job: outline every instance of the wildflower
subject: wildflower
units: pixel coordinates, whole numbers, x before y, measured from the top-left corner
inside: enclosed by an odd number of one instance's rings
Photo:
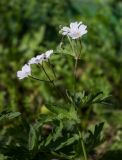
[[[28,63],[29,65],[32,64],[37,64],[42,62],[43,58],[43,54],[41,55],[39,55],[30,59]]]
[[[29,64],[38,64],[43,62],[44,61],[45,61],[50,58],[50,57],[53,52],[53,50],[50,50],[40,55],[37,55],[37,56],[30,59],[28,63]]]
[[[22,68],[22,70],[17,72],[17,77],[20,79],[22,79],[29,76],[30,74],[31,76],[31,69],[30,65],[25,64]]]
[[[73,39],[77,39],[81,37],[82,36],[87,33],[87,29],[86,31],[87,26],[83,24],[82,23],[82,22],[77,23],[79,22],[73,22],[75,23],[70,23],[70,27],[66,27],[66,26],[62,28],[60,32],[63,34],[61,35],[66,35],[72,38]]]
[[[53,50],[48,50],[50,51],[45,52],[43,55],[44,60],[48,60],[50,57],[52,53],[53,55]]]
[[[30,65],[31,64],[35,64],[36,62],[36,58],[34,57],[30,59],[28,63]]]

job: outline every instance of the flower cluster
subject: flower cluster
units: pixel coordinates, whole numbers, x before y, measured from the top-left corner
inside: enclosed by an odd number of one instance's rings
[[[22,70],[17,72],[17,77],[20,79],[22,79],[31,75],[31,65],[34,64],[42,64],[43,61],[47,61],[50,57],[53,52],[53,50],[50,50],[40,55],[37,55],[37,56],[30,59],[29,62],[22,67]],[[63,35],[70,37],[70,38],[75,40],[76,39],[77,39],[81,37],[85,34],[87,33],[87,29],[86,31],[87,26],[83,24],[81,23],[83,22],[72,22],[74,23],[70,23],[70,27],[66,27],[66,26],[61,29],[60,32]]]
[[[50,57],[53,52],[53,50],[50,50],[40,55],[37,55],[37,56],[30,59],[27,65],[26,63],[22,68],[22,70],[17,72],[17,77],[20,79],[22,79],[31,75],[31,64],[40,64],[44,61],[47,61]]]
[[[32,64],[38,64],[44,62],[42,61],[47,61],[50,57],[53,52],[53,50],[50,50],[40,55],[37,55],[37,56],[30,59],[28,63],[29,65]]]

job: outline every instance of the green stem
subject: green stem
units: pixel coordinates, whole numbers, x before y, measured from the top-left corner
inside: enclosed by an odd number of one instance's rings
[[[82,151],[83,149],[84,160],[88,160],[87,157],[85,146],[83,140],[81,132],[79,128],[78,129],[77,127],[78,131],[81,141]]]
[[[84,160],[87,160],[87,156],[84,143],[82,139],[81,143],[84,156]]]
[[[50,83],[52,83],[52,84],[56,90],[58,95],[59,95],[60,98],[60,94],[58,93],[60,93],[56,86],[55,85],[54,81],[51,80],[44,67],[42,63],[42,68],[44,72],[48,79],[49,79]]]
[[[81,55],[82,47],[82,43],[81,39],[79,40],[80,46],[80,53]]]
[[[75,52],[74,47],[71,40],[70,40],[69,36],[67,36],[72,49],[73,54],[75,57]]]
[[[45,74],[49,80],[49,81],[53,83],[53,82],[48,75],[43,66],[43,64],[41,65],[43,70]]]
[[[75,60],[74,73],[74,91],[76,91],[76,74],[77,68],[78,58],[76,56]]]
[[[31,78],[35,80],[41,81],[42,82],[46,82],[50,83],[50,81],[42,80],[38,78],[32,76],[28,76]]]
[[[64,99],[66,99],[65,95],[62,92],[63,92],[57,89],[56,85],[55,85],[54,80],[51,80],[44,67],[42,62],[42,65],[41,64],[37,65],[39,68],[42,68],[49,81],[46,81],[46,82],[49,82],[52,83],[53,86],[56,89],[56,91],[59,97],[64,97]],[[55,75],[54,75],[56,79],[56,75],[53,69],[52,70],[54,72]],[[48,64],[50,61],[48,61]],[[37,78],[36,80],[38,80]],[[50,65],[51,65],[51,62]],[[60,91],[60,92],[59,91]],[[60,93],[60,94],[59,94]]]
[[[79,54],[79,47],[78,40],[75,40],[74,43],[75,43],[76,53],[76,57],[80,57],[78,56]]]
[[[76,89],[76,73],[78,61],[79,56],[78,49],[76,54],[75,51],[75,50],[72,42],[70,38],[68,37],[70,36],[67,36],[72,49],[73,55],[75,56],[75,60],[74,73],[74,92]],[[77,43],[78,42],[74,41],[76,46],[75,46],[77,49],[78,45],[77,47]]]
[[[49,66],[50,66],[56,80],[56,75],[51,63],[50,62],[49,58],[48,61]]]

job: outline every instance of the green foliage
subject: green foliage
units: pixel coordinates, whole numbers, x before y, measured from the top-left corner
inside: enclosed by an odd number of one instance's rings
[[[100,124],[95,126],[94,132],[92,133],[93,132],[89,130],[88,133],[89,131],[88,136],[86,139],[86,145],[89,150],[89,151],[94,147],[95,147],[102,142],[100,135],[101,132],[103,128],[104,123],[103,122],[101,123]]]
[[[38,99],[40,99],[39,92],[43,90],[42,95],[43,93],[44,100],[48,100],[49,95],[51,95],[49,91],[47,94],[46,90],[51,90],[44,85],[39,85],[35,82],[36,90],[36,94],[31,88],[31,83],[28,82],[23,84],[18,84],[18,81],[16,79],[16,74],[10,74],[13,72],[16,73],[19,67],[18,64],[19,59],[19,65],[25,63],[26,59],[31,57],[41,51],[44,51],[46,46],[47,48],[56,46],[59,42],[59,38],[57,34],[59,29],[57,26],[61,24],[68,24],[68,22],[72,20],[77,19],[87,22],[89,31],[87,40],[86,41],[87,45],[83,44],[82,54],[86,56],[87,61],[81,63],[77,73],[80,80],[80,89],[87,89],[91,88],[91,90],[104,90],[104,95],[113,94],[118,107],[121,102],[121,67],[122,62],[121,53],[121,25],[122,27],[121,18],[121,2],[108,1],[104,2],[98,1],[85,1],[77,0],[74,4],[74,0],[64,1],[59,1],[55,0],[51,2],[41,0],[39,1],[32,0],[21,1],[13,0],[9,2],[6,0],[0,2],[1,21],[3,22],[0,29],[0,57],[1,63],[0,67],[1,73],[1,87],[0,99],[2,103],[0,107],[2,111],[3,106],[9,106],[13,109],[19,108],[19,111],[25,111],[29,103],[33,109],[35,105],[41,105]],[[69,69],[68,64],[72,62],[68,61],[60,60],[57,59],[56,65],[58,63],[60,65],[56,67],[60,75],[61,70],[65,75],[69,75]],[[70,76],[70,80],[65,80],[63,85],[67,85],[70,89],[73,80]],[[64,64],[66,65],[63,72],[60,67],[64,66]],[[24,90],[25,92],[23,98],[21,93]],[[28,95],[33,98],[27,99]],[[7,67],[6,74],[5,74],[5,68]],[[64,15],[64,10],[66,11]]]
[[[42,158],[46,160],[50,158],[67,159],[77,159],[81,157],[83,157],[83,153],[81,151],[82,146],[82,142],[84,142],[87,147],[87,152],[91,152],[93,149],[95,147],[101,143],[101,137],[100,135],[103,127],[103,123],[96,125],[93,134],[91,130],[87,130],[83,133],[88,135],[87,138],[81,135],[82,129],[82,114],[80,114],[79,110],[80,108],[81,109],[84,104],[82,104],[79,109],[79,106],[80,105],[72,105],[75,103],[70,102],[64,103],[61,102],[56,104],[50,103],[46,104],[47,107],[49,111],[50,111],[48,115],[46,114],[41,114],[38,118],[34,123],[35,124],[30,124],[23,119],[24,117],[21,116],[21,120],[6,129],[2,130],[5,132],[1,138],[0,143],[2,147],[0,148],[0,152],[8,159],[13,159],[19,160],[23,158],[24,159],[38,159]],[[3,112],[2,114],[1,112],[1,117],[6,117],[6,119],[10,121],[11,119],[16,117],[20,115],[18,112],[13,113],[9,112]],[[91,98],[89,105],[91,105],[94,100],[92,99]],[[82,98],[83,99],[85,98],[85,94]],[[98,94],[94,97],[96,98],[99,94]],[[19,155],[22,154],[22,156]],[[20,131],[21,128],[21,133]],[[28,134],[29,131],[29,136]]]
[[[8,111],[4,111],[0,113],[0,122],[8,120],[10,120],[19,116],[21,114],[18,112],[13,112],[13,113]]]
[[[120,132],[121,132],[122,114],[121,106],[122,100],[122,53],[122,38],[122,19],[122,2],[113,0],[100,1],[92,0],[64,0],[60,1],[56,0],[51,1],[49,0],[10,0],[0,0],[0,19],[1,23],[0,32],[0,112],[1,110],[0,119],[0,147],[0,152],[6,155],[12,160],[17,159],[44,159],[44,157],[51,159],[53,157],[63,157],[60,159],[71,159],[74,154],[69,148],[65,151],[72,157],[68,157],[62,153],[58,153],[55,151],[49,152],[50,156],[44,154],[44,152],[38,153],[34,153],[40,143],[40,139],[38,142],[38,128],[35,129],[35,120],[40,113],[41,107],[44,103],[50,111],[49,115],[40,116],[39,122],[47,123],[49,122],[54,123],[54,127],[59,125],[59,128],[55,128],[54,133],[47,139],[45,148],[48,150],[46,147],[54,141],[64,142],[61,146],[67,145],[67,147],[73,145],[79,140],[76,133],[72,133],[76,137],[72,140],[72,135],[66,136],[68,143],[61,137],[64,124],[69,133],[73,128],[74,124],[78,122],[77,117],[75,112],[70,110],[65,104],[66,110],[61,109],[63,105],[55,104],[55,100],[64,102],[65,96],[60,100],[61,96],[54,91],[51,86],[44,83],[33,82],[33,89],[32,86],[32,81],[28,80],[21,83],[16,79],[16,73],[20,66],[25,63],[27,59],[41,52],[45,51],[45,48],[53,48],[59,44],[56,53],[56,58],[52,59],[54,68],[56,72],[58,81],[56,83],[57,88],[64,93],[64,88],[67,88],[68,101],[74,101],[75,105],[79,107],[82,119],[81,123],[83,128],[86,128],[89,124],[94,123],[99,120],[101,121],[105,120],[108,126],[107,130],[112,127],[112,129],[115,133],[111,146],[108,147],[108,155],[103,156],[103,158],[112,159],[112,154],[115,155],[114,159],[120,154],[119,159],[121,156],[121,152],[115,152],[116,148],[121,151]],[[88,33],[87,37],[82,44],[82,56],[78,63],[76,85],[78,92],[77,94],[71,93],[72,87],[72,83],[74,83],[74,78],[70,73],[74,62],[72,62],[71,49],[68,45],[64,47],[64,43],[60,42],[61,37],[57,35],[60,25],[67,25],[71,21],[75,21],[76,19],[82,21],[88,25]],[[62,121],[69,115],[70,120],[65,125]],[[16,112],[4,112],[4,110],[9,107],[13,111],[18,111]],[[108,103],[111,103],[107,95],[111,95],[113,105],[108,105]],[[53,117],[57,117],[59,107],[60,109],[59,119],[57,120]],[[0,155],[1,160],[7,159],[6,156]],[[22,119],[18,120],[19,112],[21,112]],[[91,132],[88,136],[93,136],[95,132]],[[30,153],[34,149],[33,157]],[[67,58],[63,58],[68,52]],[[99,92],[103,90],[103,95]],[[107,103],[107,108],[103,105]],[[81,92],[81,90],[85,90],[85,92]],[[30,131],[30,135],[28,135],[29,129]],[[46,104],[47,100],[50,103]],[[4,153],[3,153],[3,149],[5,146]],[[28,150],[28,143],[30,147]],[[107,134],[105,130],[105,135]]]

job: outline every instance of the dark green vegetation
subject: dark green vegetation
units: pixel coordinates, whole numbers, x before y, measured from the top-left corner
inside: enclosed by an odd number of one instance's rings
[[[23,81],[19,81],[16,77],[16,73],[27,60],[40,52],[50,49],[56,48],[60,43],[61,37],[58,33],[60,25],[67,25],[72,21],[83,21],[88,27],[88,34],[83,39],[82,46],[83,44],[83,60],[79,62],[77,73],[77,90],[85,90],[86,95],[88,95],[92,92],[98,92],[102,91],[104,96],[108,95],[112,95],[111,100],[113,105],[94,104],[87,110],[82,109],[82,115],[87,115],[83,113],[89,112],[87,116],[82,116],[82,127],[86,129],[88,125],[96,124],[100,121],[104,121],[105,123],[103,131],[104,143],[94,151],[90,151],[91,159],[108,160],[116,160],[121,159],[122,155],[122,110],[121,106],[122,102],[122,2],[119,0],[75,0],[27,0],[0,0],[0,19],[1,23],[0,28],[0,111],[2,112],[0,115],[0,152],[6,156],[1,156],[1,160],[7,159],[16,160],[32,159],[35,154],[35,160],[42,158],[43,154],[36,154],[34,150],[33,150],[32,156],[28,150],[29,130],[33,131],[32,123],[34,124],[36,117],[43,111],[41,106],[47,106],[48,108],[47,102],[53,101],[61,99],[60,95],[57,95],[50,85],[45,84],[26,79]],[[55,60],[52,59],[59,81],[56,86],[63,91],[65,87],[70,91],[74,80],[70,72],[72,64],[71,58],[69,55],[65,60],[58,54]],[[60,137],[61,125],[60,121],[56,120],[54,124],[59,123],[60,129],[57,136]],[[10,115],[7,110],[18,112]],[[37,71],[37,75],[41,74]],[[17,113],[21,111],[21,115]],[[4,113],[6,116],[4,119]]]

